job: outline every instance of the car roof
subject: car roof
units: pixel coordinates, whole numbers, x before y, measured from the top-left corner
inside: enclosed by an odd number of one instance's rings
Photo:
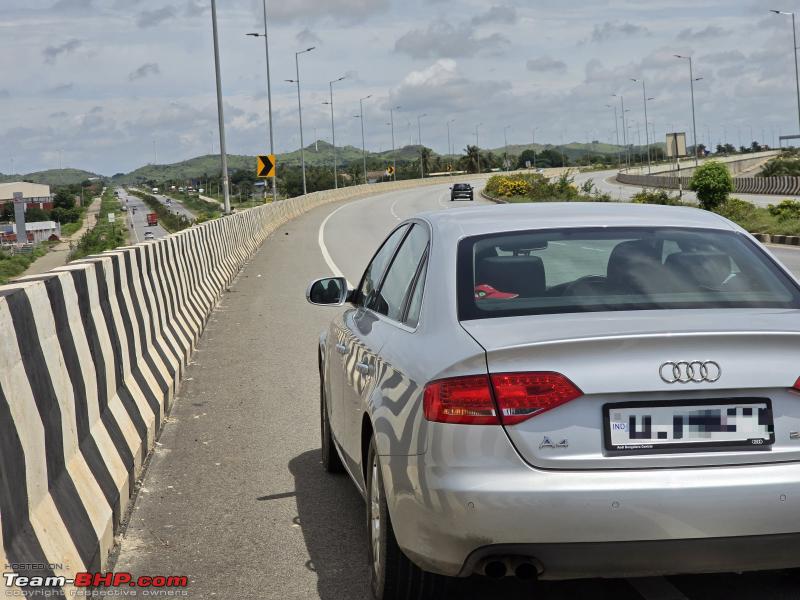
[[[429,222],[432,228],[443,234],[453,235],[458,238],[489,233],[538,229],[598,227],[682,227],[715,229],[744,232],[741,228],[717,214],[696,208],[611,202],[542,202],[538,203],[503,204],[434,211],[422,213],[416,216]]]

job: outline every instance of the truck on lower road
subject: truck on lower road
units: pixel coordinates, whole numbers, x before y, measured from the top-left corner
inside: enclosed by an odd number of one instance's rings
[[[155,213],[148,213],[147,216],[147,222],[148,226],[153,226],[157,225],[158,221],[157,214]]]

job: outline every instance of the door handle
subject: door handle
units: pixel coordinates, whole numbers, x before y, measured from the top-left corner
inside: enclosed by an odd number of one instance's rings
[[[346,345],[341,343],[336,343],[335,347],[338,353],[342,354],[346,354],[347,353],[347,349]]]
[[[356,370],[365,375],[368,375],[370,372],[370,366],[368,363],[360,362],[356,364]]]

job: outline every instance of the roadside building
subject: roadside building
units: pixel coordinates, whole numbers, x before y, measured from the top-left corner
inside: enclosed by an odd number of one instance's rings
[[[27,240],[28,243],[38,243],[53,240],[59,240],[61,237],[61,227],[59,223],[52,221],[43,221],[39,222],[29,222],[25,224]],[[17,242],[16,230],[13,224],[0,224],[0,243],[5,244],[11,244]]]
[[[42,210],[48,211],[53,208],[53,203],[49,185],[22,182],[12,182],[8,183],[0,183],[0,213],[6,203],[13,204],[13,194],[16,192],[21,192],[26,203],[26,210],[30,208],[38,208]]]

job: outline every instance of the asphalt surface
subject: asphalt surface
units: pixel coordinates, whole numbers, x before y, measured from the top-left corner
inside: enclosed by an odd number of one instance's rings
[[[303,296],[309,279],[339,271],[356,282],[378,244],[398,221],[422,210],[450,208],[446,185],[384,194],[349,203],[320,207],[285,225],[270,237],[229,289],[208,324],[148,467],[114,569],[140,575],[188,575],[190,597],[350,600],[368,599],[366,554],[367,534],[364,502],[347,477],[325,475],[320,464],[316,340],[333,316],[333,310],[309,306]],[[590,580],[540,583],[536,589],[509,579],[497,582],[478,577],[454,582],[447,598],[466,600],[533,598],[541,599],[678,600],[781,599],[798,598],[800,577],[793,571],[737,575],[733,574],[627,580]],[[788,266],[800,273],[800,250],[783,247],[775,251]]]
[[[579,173],[574,176],[575,184],[581,185],[588,180],[592,180],[597,189],[604,193],[608,193],[615,201],[627,201],[642,189],[642,187],[622,184],[615,180],[618,170],[610,170]],[[765,207],[771,204],[776,204],[787,198],[798,199],[798,196],[784,195],[744,194],[738,193],[733,196],[752,203],[758,206]],[[697,202],[696,195],[692,191],[684,190],[682,198],[688,202]],[[667,190],[672,194],[677,194],[678,190]]]
[[[170,234],[159,224],[152,226],[148,226],[146,215],[151,212],[148,206],[138,197],[128,193],[124,188],[116,188],[119,195],[121,205],[127,207],[125,218],[131,232],[131,242],[136,243],[144,241],[146,232],[152,232],[155,240],[164,237]]]

